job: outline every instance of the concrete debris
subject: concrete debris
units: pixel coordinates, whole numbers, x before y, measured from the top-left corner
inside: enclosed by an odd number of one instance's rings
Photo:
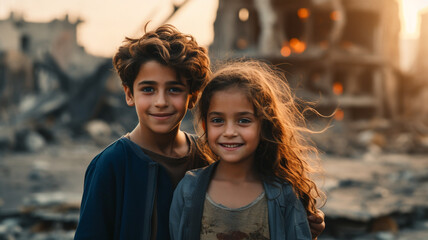
[[[102,146],[104,146],[110,143],[111,141],[112,130],[110,125],[103,121],[99,120],[92,120],[85,125],[85,129],[88,133],[91,138],[98,144]]]
[[[424,229],[426,233],[422,236],[428,237],[428,226],[423,224],[428,218],[428,197],[426,193],[428,189],[428,163],[424,155],[414,156],[381,153],[377,156],[375,161],[357,161],[352,159],[327,156],[324,160],[326,172],[324,189],[328,197],[326,205],[322,208],[327,217],[327,227],[325,235],[339,239],[395,239],[414,239],[412,238],[401,238],[402,230],[408,228]],[[368,236],[367,232],[374,232]],[[415,227],[415,223],[420,224]]]

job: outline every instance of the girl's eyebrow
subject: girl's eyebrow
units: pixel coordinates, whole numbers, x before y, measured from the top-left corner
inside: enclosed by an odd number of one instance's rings
[[[246,112],[239,112],[236,114],[240,116],[243,115],[256,115],[252,112],[244,111]]]
[[[240,112],[234,114],[240,116],[245,115],[256,115],[252,112],[244,111],[245,112]],[[224,113],[218,112],[209,112],[208,115],[224,115]]]

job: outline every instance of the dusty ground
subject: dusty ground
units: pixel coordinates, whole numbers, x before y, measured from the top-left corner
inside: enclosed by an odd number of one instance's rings
[[[368,231],[367,226],[361,224],[354,228],[341,230],[336,224],[344,219],[362,223],[369,222],[371,218],[378,218],[392,212],[395,214],[399,213],[416,214],[417,221],[413,224],[397,231],[389,238],[377,237],[372,239],[428,239],[428,220],[425,215],[428,211],[428,157],[423,155],[367,154],[357,158],[340,158],[326,155],[322,156],[325,175],[323,187],[328,195],[328,203],[322,208],[329,218],[327,223],[336,225],[334,231],[355,231],[363,227],[359,232]],[[49,145],[42,151],[37,153],[0,153],[0,216],[18,213],[23,206],[35,201],[41,202],[54,199],[78,205],[82,194],[84,172],[91,159],[105,147],[99,146],[88,140],[82,140],[61,146]],[[320,239],[337,239],[326,236]]]
[[[23,205],[27,204],[29,200],[40,195],[42,193],[59,193],[66,197],[68,202],[80,202],[83,186],[83,182],[85,170],[92,158],[101,151],[103,147],[97,146],[93,143],[88,141],[82,141],[63,146],[49,145],[42,151],[38,153],[2,153],[0,156],[0,213],[8,212],[17,210]],[[59,194],[55,195],[60,198]]]

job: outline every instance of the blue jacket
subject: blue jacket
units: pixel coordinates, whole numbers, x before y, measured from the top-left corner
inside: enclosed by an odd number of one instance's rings
[[[170,212],[170,227],[171,239],[176,240],[193,240],[200,239],[200,235],[201,223],[206,192],[212,175],[217,164],[217,162],[205,168],[189,171],[176,188],[172,202]],[[264,182],[264,188],[268,203],[268,218],[269,223],[270,239],[274,240],[283,239],[296,240],[294,239],[311,240],[311,235],[306,212],[301,202],[294,193],[290,184],[285,183],[270,183]]]
[[[82,199],[79,222],[74,239],[79,240],[88,239],[95,240],[118,239],[149,240],[151,235],[151,225],[153,208],[155,199],[157,208],[157,239],[169,239],[168,221],[169,209],[173,191],[171,181],[165,169],[148,157],[140,147],[126,138],[121,138],[109,146],[93,159],[86,171],[84,185],[84,191]]]

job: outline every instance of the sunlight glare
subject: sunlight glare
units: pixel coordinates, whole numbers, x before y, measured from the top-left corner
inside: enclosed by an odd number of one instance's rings
[[[402,33],[401,34],[406,37],[413,38],[417,38],[419,35],[419,30],[420,26],[419,19],[419,14],[422,10],[427,9],[428,12],[428,0],[401,0],[400,3],[401,7],[402,29]]]

